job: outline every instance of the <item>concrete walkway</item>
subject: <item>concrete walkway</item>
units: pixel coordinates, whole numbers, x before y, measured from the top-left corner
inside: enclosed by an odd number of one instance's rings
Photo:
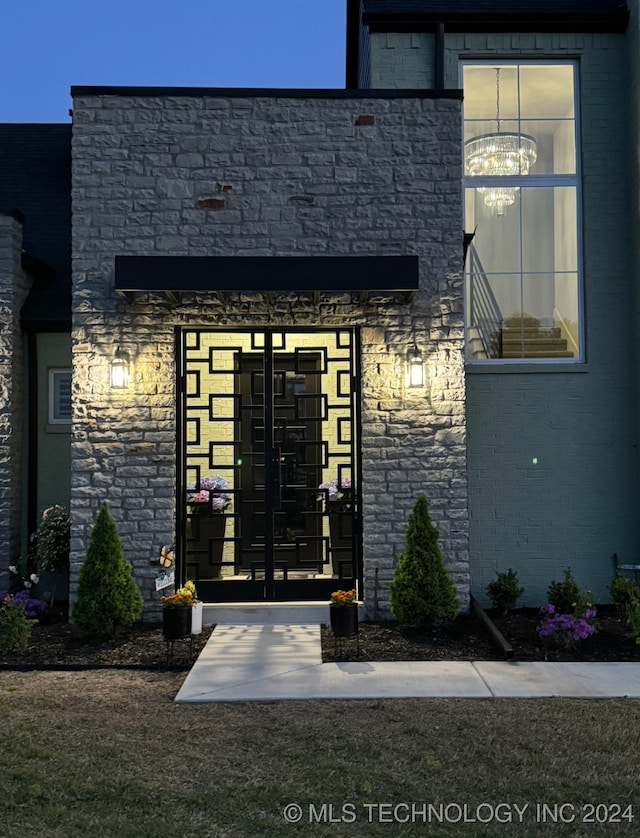
[[[243,624],[224,624],[218,611],[216,628],[176,696],[176,701],[192,703],[324,699],[423,698],[535,698],[555,696],[578,698],[640,697],[640,663],[555,663],[487,661],[469,662],[367,662],[321,663],[320,623],[297,625],[286,622],[256,622],[265,618],[257,608],[246,623],[239,611],[223,615],[229,621],[243,619]],[[283,608],[269,619],[291,617]]]

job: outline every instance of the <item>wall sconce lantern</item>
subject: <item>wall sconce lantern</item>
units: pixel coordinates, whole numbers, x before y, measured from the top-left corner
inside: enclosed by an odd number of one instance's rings
[[[415,342],[413,347],[409,348],[407,355],[408,387],[412,388],[420,388],[424,387],[424,365],[423,358]]]
[[[129,383],[129,356],[117,346],[111,365],[111,385],[113,389],[124,389],[128,387]]]

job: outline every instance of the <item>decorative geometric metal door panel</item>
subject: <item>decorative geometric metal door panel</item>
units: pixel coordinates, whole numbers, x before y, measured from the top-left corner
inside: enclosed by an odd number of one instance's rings
[[[219,331],[199,329],[179,332],[180,458],[179,552],[182,577],[194,579],[201,597],[209,601],[324,599],[335,589],[361,585],[359,414],[358,333],[354,330],[286,330]]]

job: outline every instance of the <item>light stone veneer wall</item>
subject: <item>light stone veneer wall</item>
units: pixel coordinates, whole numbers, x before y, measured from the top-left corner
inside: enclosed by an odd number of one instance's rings
[[[103,500],[109,504],[150,611],[157,603],[151,562],[160,544],[174,541],[176,466],[175,326],[362,326],[364,592],[370,614],[375,600],[381,613],[388,612],[388,585],[404,541],[407,517],[420,491],[427,494],[444,555],[457,586],[461,608],[467,609],[469,588],[463,348],[460,100],[450,92],[434,98],[323,96],[224,95],[211,91],[154,95],[149,91],[74,89],[73,160],[73,381],[71,598],[75,593],[92,523]],[[278,298],[270,303],[239,295],[225,305],[210,294],[187,294],[179,304],[169,303],[161,294],[140,295],[130,304],[114,292],[115,255],[326,256],[329,273],[331,256],[418,255],[421,287],[411,305],[355,306],[340,299],[316,306]],[[428,356],[431,398],[406,392],[402,383],[406,348],[415,338]],[[116,343],[125,348],[132,358],[132,382],[128,392],[109,389],[109,366]]]
[[[0,214],[0,542],[4,547],[5,564],[0,569],[0,591],[6,590],[8,586],[4,577],[8,564],[17,560],[21,553],[21,526],[25,496],[22,489],[24,481],[23,466],[23,437],[25,398],[23,367],[23,341],[20,325],[20,312],[32,283],[21,267],[22,239],[22,224],[15,217]]]

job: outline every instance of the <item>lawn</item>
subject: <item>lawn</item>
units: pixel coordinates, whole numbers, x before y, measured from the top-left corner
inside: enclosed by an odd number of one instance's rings
[[[639,819],[640,701],[515,700],[417,700],[251,704],[175,705],[172,700],[185,675],[178,673],[100,671],[96,672],[0,672],[0,721],[3,737],[0,797],[1,836],[105,836],[162,838],[166,836],[386,836],[443,835],[494,836],[637,835],[638,822],[626,820],[631,811]],[[302,820],[296,825],[286,823],[282,810],[291,803],[301,806]]]

